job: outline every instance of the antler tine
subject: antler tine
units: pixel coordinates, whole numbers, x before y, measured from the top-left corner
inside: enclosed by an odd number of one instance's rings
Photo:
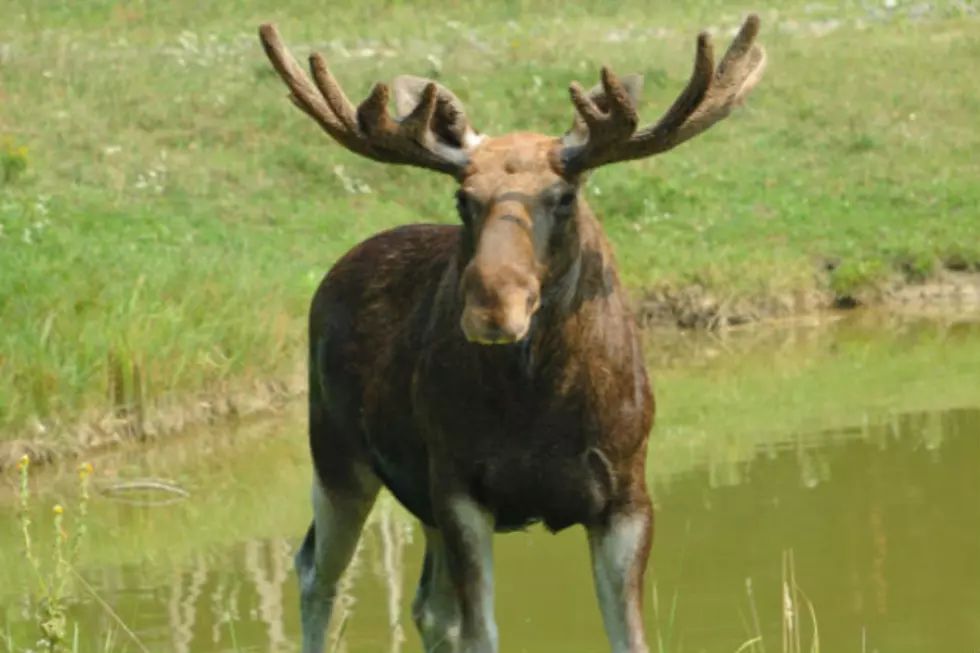
[[[431,125],[437,99],[436,88],[426,88],[421,101],[408,117],[400,122],[392,119],[388,112],[389,89],[387,85],[378,83],[366,99],[355,109],[319,53],[312,53],[309,58],[312,83],[283,45],[274,24],[263,24],[258,31],[267,56],[291,92],[290,99],[321,126],[332,138],[351,151],[370,159],[384,163],[410,165],[458,176],[467,164],[468,158],[464,150],[446,145],[435,138]]]
[[[436,104],[436,90],[434,84],[429,84],[424,90],[419,102],[410,114],[400,121],[395,121],[387,111],[390,92],[387,84],[377,83],[367,98],[356,108],[356,119],[357,123],[370,140],[379,147],[395,151],[406,142],[414,143],[421,148],[423,153],[431,153],[431,149],[439,146],[432,137],[431,124]]]
[[[357,133],[358,129],[354,107],[336,80],[322,56],[318,52],[310,53],[309,60],[310,70],[315,84],[320,93],[343,126],[349,133]]]
[[[703,132],[730,114],[732,109],[741,103],[760,80],[765,69],[766,57],[764,49],[755,42],[760,26],[758,14],[749,14],[716,70],[714,66],[714,50],[710,35],[705,30],[698,34],[693,71],[687,85],[671,106],[654,125],[624,136],[622,131],[618,131],[619,138],[613,138],[611,132],[616,122],[613,109],[605,116],[596,116],[594,102],[589,107],[573,90],[573,102],[589,128],[589,138],[585,144],[564,146],[561,157],[566,173],[576,174],[611,163],[642,158],[665,152]],[[611,86],[604,81],[608,71],[603,68],[604,84],[609,95]],[[610,102],[611,107],[621,104],[620,99]]]
[[[701,133],[729,115],[734,107],[742,103],[749,93],[761,79],[766,63],[765,49],[755,43],[760,25],[758,14],[750,14],[731,43],[705,91],[704,95],[685,119],[672,125],[656,125],[652,128],[636,135],[629,147],[637,153],[632,158],[661,153],[675,147]]]
[[[603,157],[603,152],[609,152],[615,149],[616,145],[630,138],[637,128],[638,116],[636,108],[624,89],[621,80],[607,65],[601,68],[601,87],[604,93],[603,99],[609,108],[605,113],[577,81],[569,85],[570,97],[577,111],[577,115],[588,128],[588,139],[583,143],[567,147],[562,152],[562,161],[567,172],[576,172],[577,162],[596,161]]]
[[[260,40],[267,56],[280,77],[291,91],[289,98],[295,105],[320,124],[322,128],[335,139],[340,140],[344,137],[344,127],[337,119],[323,98],[311,84],[295,60],[285,48],[274,25],[270,24],[262,24],[259,29]]]
[[[685,123],[704,101],[711,89],[714,81],[714,47],[709,33],[703,31],[698,34],[694,66],[687,85],[671,106],[654,126],[644,131],[639,136],[649,138],[646,134],[668,134],[678,129]]]

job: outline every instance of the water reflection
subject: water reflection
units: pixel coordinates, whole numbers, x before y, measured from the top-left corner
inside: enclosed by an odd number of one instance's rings
[[[887,422],[791,438],[748,462],[692,471],[674,480],[669,490],[660,492],[659,535],[655,565],[684,556],[685,570],[665,572],[678,591],[681,608],[675,625],[705,650],[718,650],[740,634],[746,639],[751,633],[737,627],[736,611],[750,612],[746,595],[737,596],[747,577],[766,602],[761,612],[763,630],[770,642],[779,642],[780,614],[777,602],[781,551],[793,548],[797,578],[815,605],[824,650],[860,650],[861,642],[883,651],[973,650],[980,641],[980,588],[964,579],[979,577],[980,563],[980,410],[970,408],[933,413],[922,412],[899,415]],[[721,615],[708,627],[704,615]]]

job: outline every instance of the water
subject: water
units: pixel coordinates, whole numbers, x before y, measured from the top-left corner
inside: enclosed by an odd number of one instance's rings
[[[732,651],[762,635],[742,651],[782,651],[785,620],[784,582],[791,572],[800,590],[796,595],[800,648],[809,649],[816,624],[823,651],[980,651],[980,422],[980,324],[909,319],[888,324],[860,317],[839,323],[680,337],[652,333],[648,345],[660,409],[649,467],[657,514],[656,536],[648,579],[647,618],[651,651]],[[290,558],[308,523],[308,468],[302,406],[292,413],[278,420],[191,435],[156,447],[118,451],[95,459],[97,488],[138,476],[169,477],[191,494],[169,504],[125,503],[96,492],[92,503],[82,574],[116,617],[81,587],[73,612],[85,650],[100,651],[109,632],[116,650],[140,650],[117,624],[119,619],[152,651],[298,651],[297,587]],[[557,536],[535,529],[497,538],[497,613],[503,651],[607,651],[592,587],[584,536],[577,528]],[[348,615],[341,651],[420,651],[408,613],[422,554],[422,536],[398,506],[384,497],[367,530],[344,598]],[[7,627],[19,647],[33,642],[27,572],[21,558],[11,491],[0,499],[0,601]],[[70,518],[75,497],[71,470],[45,472],[36,479],[35,539],[50,541],[49,505],[63,501]]]

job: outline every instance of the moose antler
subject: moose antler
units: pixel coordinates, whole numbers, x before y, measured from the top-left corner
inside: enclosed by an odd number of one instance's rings
[[[699,32],[693,72],[687,85],[661,119],[653,126],[637,131],[638,119],[637,111],[621,81],[607,66],[601,69],[601,80],[608,109],[604,110],[574,81],[569,88],[571,99],[579,115],[588,128],[588,136],[584,143],[566,137],[560,152],[561,164],[566,174],[574,175],[612,163],[647,157],[667,151],[703,132],[729,115],[732,109],[740,104],[761,79],[766,63],[765,50],[755,42],[761,21],[757,14],[750,13],[715,71],[711,36],[705,31]]]
[[[433,127],[433,119],[438,109],[446,130],[459,132],[461,105],[453,95],[434,82],[428,82],[418,96],[419,100],[412,110],[396,119],[388,114],[389,86],[378,82],[368,97],[357,107],[349,101],[320,54],[315,52],[308,58],[315,87],[284,46],[274,25],[264,24],[259,27],[259,36],[267,56],[291,92],[290,99],[296,106],[313,119],[335,140],[350,151],[379,162],[414,166],[457,176],[461,174],[468,162],[464,141],[459,148],[440,139]]]

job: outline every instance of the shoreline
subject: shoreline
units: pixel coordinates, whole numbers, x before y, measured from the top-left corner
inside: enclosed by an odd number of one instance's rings
[[[656,288],[638,292],[634,305],[637,321],[644,330],[717,331],[743,327],[772,328],[769,323],[825,315],[842,316],[860,308],[884,314],[953,316],[980,315],[980,272],[945,271],[923,284],[894,280],[854,296],[840,296],[829,290],[813,290],[745,298],[722,298],[699,284],[677,288]],[[232,381],[200,395],[164,398],[154,401],[152,406],[114,413],[91,414],[71,423],[27,427],[0,442],[0,473],[12,468],[22,456],[29,455],[34,466],[43,466],[109,450],[120,444],[144,444],[179,435],[195,428],[232,423],[251,418],[269,417],[287,409],[306,394],[306,364],[277,379]]]
[[[667,287],[655,288],[640,292],[635,307],[638,322],[643,328],[660,327],[694,330],[713,330],[759,323],[775,319],[804,317],[827,312],[864,308],[894,313],[919,313],[923,312],[960,313],[980,312],[980,271],[951,270],[947,268],[922,282],[911,282],[899,275],[873,286],[862,287],[850,294],[838,294],[828,288],[799,290],[777,294],[765,294],[754,297],[723,297],[700,285],[691,285],[676,289]]]

